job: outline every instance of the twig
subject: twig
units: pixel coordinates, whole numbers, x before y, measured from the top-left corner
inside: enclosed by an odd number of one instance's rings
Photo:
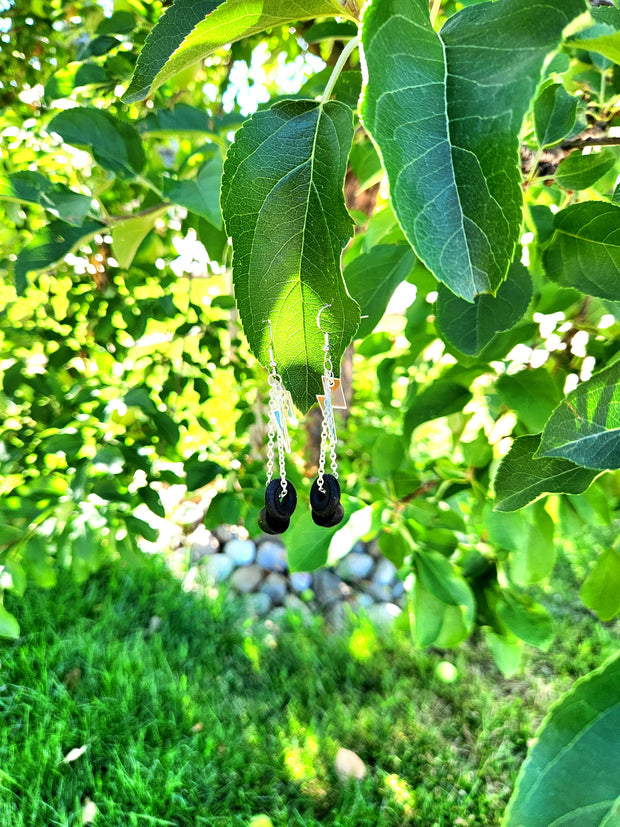
[[[596,138],[594,137],[580,139],[576,139],[565,141],[560,144],[560,149],[570,149],[583,148],[591,146],[620,146],[620,137],[610,136]]]

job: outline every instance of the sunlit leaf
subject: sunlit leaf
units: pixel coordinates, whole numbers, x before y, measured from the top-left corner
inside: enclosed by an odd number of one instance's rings
[[[620,611],[620,555],[614,546],[603,550],[594,564],[582,586],[580,593],[583,603],[597,613],[601,620],[608,621],[614,618]]]
[[[556,172],[555,179],[556,183],[568,190],[581,190],[589,188],[613,168],[616,161],[615,155],[610,149],[587,155],[574,152],[561,162]]]

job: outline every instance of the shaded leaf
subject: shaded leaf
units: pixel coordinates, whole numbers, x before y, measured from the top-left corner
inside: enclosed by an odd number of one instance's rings
[[[580,591],[581,599],[586,606],[596,612],[601,620],[608,621],[614,618],[620,611],[620,555],[615,547],[604,549],[599,556],[584,582]]]
[[[409,437],[418,426],[433,419],[461,411],[466,404],[471,400],[472,395],[468,388],[461,384],[446,378],[440,378],[433,382],[415,396],[411,405],[405,414],[404,423],[404,436]]]
[[[620,653],[609,659],[604,665],[577,681],[570,690],[555,703],[539,729],[536,741],[521,769],[504,820],[504,827],[548,827],[552,825],[578,825],[582,827],[613,827],[620,815],[620,740],[616,737],[620,727]]]
[[[186,475],[186,483],[189,491],[193,491],[202,487],[210,483],[220,474],[225,473],[225,469],[219,464],[211,460],[201,459],[199,455],[194,455],[185,460],[184,464],[184,468]]]
[[[365,9],[362,36],[369,78],[362,106],[363,122],[380,149],[390,183],[392,203],[401,225],[418,256],[435,276],[459,296],[471,302],[481,292],[495,292],[505,278],[521,228],[522,200],[519,166],[519,134],[524,117],[539,80],[544,59],[558,43],[565,25],[585,8],[582,0],[504,0],[464,9],[452,16],[437,35],[430,24],[427,0],[375,0]]]
[[[620,361],[610,367],[599,372],[587,381],[582,383],[563,400],[553,413],[543,431],[538,457],[561,457],[589,469],[620,469]]]
[[[541,148],[554,146],[570,134],[575,124],[578,104],[578,100],[567,93],[561,83],[547,85],[541,90],[534,103],[533,111],[535,132],[538,143]]]
[[[219,202],[222,172],[223,166],[221,156],[217,154],[205,162],[199,169],[194,178],[183,180],[164,179],[164,193],[165,197],[205,218],[218,229],[222,227],[222,219]]]
[[[540,435],[519,437],[515,440],[509,452],[502,460],[497,471],[494,483],[496,496],[495,509],[502,512],[512,511],[522,508],[545,494],[554,493],[580,494],[588,488],[599,472],[586,469],[565,459],[534,458],[540,444]]]
[[[306,412],[322,391],[324,333],[317,326],[317,314],[324,305],[329,305],[321,314],[321,328],[330,333],[330,350],[336,374],[343,353],[359,324],[359,307],[348,294],[340,268],[340,254],[351,234],[351,220],[344,205],[343,186],[347,157],[352,138],[352,112],[340,102],[287,101],[254,115],[240,130],[224,164],[221,202],[226,228],[233,241],[233,276],[236,300],[249,344],[262,365],[269,365],[270,336],[267,321],[271,319],[274,355],[279,372],[297,407]]]
[[[384,314],[390,299],[397,286],[407,278],[415,262],[415,257],[409,245],[379,245],[356,257],[344,270],[344,278],[350,294],[360,306],[362,319],[355,337],[362,339],[371,333]]]
[[[518,596],[507,589],[502,589],[495,608],[497,616],[510,632],[523,641],[546,651],[552,643],[554,636],[552,619],[548,611],[542,606],[536,603],[526,596]]]
[[[584,293],[615,301],[618,297],[618,274],[620,270],[620,207],[611,203],[588,201],[570,206],[554,215],[554,237],[544,256],[544,263],[549,276],[565,286],[574,287]]]
[[[556,172],[555,179],[557,184],[568,190],[582,190],[590,187],[614,167],[615,161],[615,154],[609,149],[586,155],[574,152],[560,163]]]
[[[496,389],[499,396],[504,403],[518,414],[519,418],[531,432],[537,433],[541,432],[554,409],[562,398],[562,388],[556,379],[544,368],[526,368],[513,374],[504,374],[499,377],[496,384]]]
[[[84,220],[91,206],[91,196],[76,192],[61,184],[54,183],[39,173],[32,171],[21,171],[5,177],[0,175],[0,200],[6,200],[18,203],[28,203],[37,204],[56,215],[62,220],[75,225],[80,225]]]
[[[519,262],[514,262],[510,267],[506,281],[500,287],[496,296],[485,294],[478,295],[473,303],[466,301],[453,293],[443,285],[439,285],[436,309],[436,325],[443,339],[463,353],[470,355],[478,355],[494,338],[498,332],[510,329],[518,322],[527,310],[532,294],[532,283],[527,269]]]

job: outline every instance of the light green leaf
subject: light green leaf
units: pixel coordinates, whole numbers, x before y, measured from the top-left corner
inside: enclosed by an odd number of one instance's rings
[[[535,132],[538,143],[541,148],[553,146],[557,144],[571,132],[575,124],[577,112],[578,100],[567,93],[562,84],[557,83],[545,86],[541,90],[534,103],[533,111]]]
[[[379,245],[372,248],[369,252],[360,254],[345,268],[344,277],[349,292],[360,306],[363,317],[355,338],[364,338],[371,333],[383,316],[392,295],[397,286],[408,277],[416,258],[408,244],[400,245]]]
[[[24,534],[22,530],[10,525],[4,524],[0,524],[0,546],[10,545],[21,539]]]
[[[568,190],[582,190],[590,187],[614,167],[615,157],[613,150],[607,149],[600,152],[584,155],[575,151],[560,163],[556,172],[555,180],[558,185]]]
[[[597,52],[607,58],[614,63],[620,64],[620,31],[616,31],[610,26],[598,23],[596,27],[592,27],[591,31],[594,37],[579,37],[572,41],[570,45],[574,45],[579,48]]]
[[[0,175],[0,200],[5,200],[17,203],[28,203],[37,204],[68,223],[78,226],[83,222],[91,206],[91,196],[76,192],[61,184],[54,183],[39,173],[32,171],[21,171],[5,177]]]
[[[485,626],[482,630],[487,644],[496,664],[506,679],[510,678],[518,671],[521,661],[523,650],[523,646],[520,640],[514,636],[510,635],[498,635],[491,627]]]
[[[528,644],[542,649],[546,651],[553,641],[554,636],[552,619],[548,611],[543,607],[526,596],[518,596],[507,589],[502,589],[498,600],[495,609],[498,618],[511,633]]]
[[[143,240],[152,229],[157,219],[167,212],[168,207],[164,206],[160,208],[141,215],[134,216],[114,224],[111,231],[112,239],[112,247],[114,255],[121,269],[128,269],[131,265],[138,250]]]
[[[608,621],[614,618],[620,611],[620,555],[615,547],[604,549],[598,558],[583,584],[580,593],[581,599],[586,606],[596,612],[601,620]]]
[[[443,285],[439,285],[436,309],[436,325],[443,339],[467,355],[478,355],[494,338],[498,332],[510,329],[519,321],[526,311],[532,296],[532,283],[527,269],[519,262],[513,262],[509,270],[507,279],[500,287],[496,296],[482,294],[476,297],[473,304],[457,296]]]
[[[474,604],[474,596],[465,580],[456,575],[454,568],[447,558],[437,551],[426,551],[418,550],[415,556],[415,566],[417,574],[423,587],[443,603],[450,606],[467,607],[468,613],[473,614]]]
[[[203,59],[217,49],[253,34],[291,22],[312,19],[323,16],[355,17],[337,0],[228,0],[224,3],[220,0],[177,0],[158,22],[148,38],[138,60],[132,81],[124,98],[125,102],[134,102],[142,99],[180,71]]]
[[[425,588],[420,579],[416,579],[413,591],[413,626],[415,638],[418,644],[425,647],[433,645],[440,648],[448,648],[457,645],[467,638],[472,629],[474,608],[473,597],[471,603],[456,606],[446,604]]]
[[[405,446],[402,437],[394,434],[386,433],[380,434],[373,447],[372,452],[371,463],[372,473],[382,479],[387,479],[399,468],[405,457]]]
[[[553,535],[554,529],[553,521],[544,509],[543,503],[536,503],[525,509],[508,513],[492,511],[490,507],[485,511],[485,524],[490,542],[510,552],[510,571],[512,580],[519,586],[528,586],[547,577],[553,569],[556,557],[556,552]]]
[[[570,206],[554,215],[554,237],[544,256],[544,263],[549,276],[565,286],[574,287],[582,292],[614,301],[618,300],[618,274],[620,270],[620,207],[611,203],[588,201]]]
[[[105,111],[92,108],[83,107],[62,111],[52,119],[47,130],[59,134],[64,142],[77,147],[86,147],[91,151],[96,161],[105,169],[123,177],[133,177],[141,172],[145,164],[145,155],[140,136],[132,125],[117,118]]]
[[[501,0],[462,10],[449,19],[438,35],[430,25],[427,0],[375,0],[365,9],[362,37],[369,78],[362,106],[363,121],[380,150],[390,183],[392,203],[407,237],[424,265],[456,294],[471,302],[479,292],[495,292],[505,277],[521,230],[522,198],[519,165],[519,133],[547,55],[558,44],[563,28],[584,9],[584,0]]]
[[[558,406],[545,426],[537,456],[561,457],[589,469],[620,469],[620,361],[596,374],[591,379],[578,385]]]
[[[299,410],[307,411],[322,391],[324,333],[317,326],[317,314],[324,305],[329,305],[321,314],[321,328],[330,333],[330,351],[336,375],[342,355],[359,325],[359,307],[348,294],[340,268],[340,254],[351,234],[352,223],[344,204],[343,183],[353,131],[351,110],[339,102],[285,101],[254,115],[239,131],[225,161],[221,201],[226,228],[233,241],[233,277],[237,303],[249,345],[263,366],[269,364],[270,335],[267,320],[272,320],[273,350],[278,369]]]
[[[221,180],[223,167],[220,153],[207,160],[200,168],[194,178],[185,180],[164,179],[164,196],[174,202],[181,205],[210,221],[218,229],[222,227],[222,219],[219,202]]]
[[[496,384],[496,390],[501,400],[518,414],[519,418],[532,433],[539,433],[543,429],[550,415],[562,398],[562,388],[558,381],[544,368],[526,368],[513,374],[504,374],[500,376]]]
[[[7,637],[15,639],[19,638],[20,630],[19,624],[16,618],[0,603],[0,637]]]
[[[104,229],[104,225],[99,222],[90,220],[78,227],[71,226],[61,221],[54,221],[40,229],[34,236],[30,244],[19,252],[14,267],[15,286],[18,294],[22,294],[26,290],[28,273],[45,269],[59,261],[81,243],[84,243],[94,235]]]
[[[604,665],[577,681],[569,692],[553,705],[537,734],[537,739],[519,773],[515,790],[504,819],[504,827],[544,827],[566,825],[578,827],[612,827],[620,822],[620,739],[616,736],[620,729],[620,653],[609,659]]]
[[[547,458],[534,459],[540,445],[540,435],[517,437],[508,453],[502,460],[497,471],[494,483],[496,495],[495,509],[504,512],[513,511],[524,507],[545,494],[554,493],[580,494],[588,488],[599,472],[586,469],[565,459]]]

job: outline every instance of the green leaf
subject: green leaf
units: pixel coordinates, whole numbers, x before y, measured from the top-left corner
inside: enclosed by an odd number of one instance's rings
[[[603,24],[599,24],[590,31],[597,36],[591,37],[578,37],[570,43],[586,50],[597,52],[612,61],[613,63],[620,64],[620,31],[616,31],[610,26]]]
[[[578,100],[567,93],[562,84],[558,83],[544,86],[535,100],[533,109],[535,133],[540,148],[554,146],[564,139],[572,130],[575,124],[577,112]]]
[[[601,620],[608,621],[614,618],[620,611],[620,555],[615,547],[611,547],[604,550],[599,556],[583,584],[580,593],[581,599],[586,606],[596,612]]]
[[[609,149],[585,155],[575,151],[560,163],[555,176],[555,180],[557,184],[567,190],[582,190],[590,187],[614,167],[615,163],[615,156],[613,151]]]
[[[336,0],[226,0],[177,0],[159,21],[147,39],[138,60],[132,81],[124,97],[125,103],[141,100],[177,73],[203,59],[217,49],[253,34],[285,24],[325,16],[354,17]]]
[[[91,196],[76,192],[61,184],[55,184],[44,176],[34,171],[21,171],[5,177],[0,175],[0,199],[18,203],[30,203],[37,204],[69,223],[77,226],[81,224],[89,211],[91,204]]]
[[[19,624],[16,618],[0,603],[0,636],[16,639],[19,638],[20,630]]]
[[[543,429],[552,412],[562,398],[562,389],[557,380],[544,368],[526,368],[513,374],[504,374],[500,376],[496,384],[496,390],[501,400],[518,414],[519,418],[532,433],[539,433]]]
[[[14,265],[15,286],[18,294],[22,294],[26,290],[28,273],[45,269],[56,263],[63,258],[81,243],[85,242],[104,229],[104,225],[96,221],[89,220],[80,226],[75,227],[61,221],[54,221],[40,229],[34,236],[29,245],[20,251]]]
[[[502,635],[498,634],[489,627],[486,626],[482,628],[486,643],[494,659],[496,664],[506,679],[511,678],[518,670],[521,662],[523,647],[520,640],[511,635]]]
[[[496,296],[482,294],[476,297],[473,304],[457,296],[443,285],[439,285],[436,309],[436,325],[443,339],[467,355],[478,355],[495,337],[498,332],[510,329],[518,322],[527,310],[532,294],[532,283],[527,269],[519,262],[513,262],[509,270],[507,279],[500,287]]]
[[[137,215],[115,223],[111,229],[113,253],[121,269],[129,269],[140,246],[148,234],[152,230],[157,219],[167,212],[168,207],[164,206],[141,215]]]
[[[588,201],[570,206],[554,215],[554,237],[544,256],[544,263],[549,276],[565,286],[574,287],[582,292],[614,301],[618,300],[618,273],[620,269],[620,207],[611,203]]]
[[[616,735],[620,730],[620,654],[616,654],[599,668],[577,681],[570,690],[555,703],[539,729],[535,743],[521,769],[505,816],[504,827],[548,827],[552,825],[573,825],[581,827],[614,827],[620,816],[620,743]]]
[[[379,245],[353,259],[344,271],[344,278],[349,292],[361,307],[362,320],[355,337],[362,339],[371,333],[383,316],[392,295],[397,286],[407,278],[415,262],[414,253],[407,244],[400,245]]]
[[[344,204],[343,183],[353,131],[351,110],[339,102],[285,101],[254,115],[239,131],[225,161],[221,201],[226,228],[233,241],[233,279],[239,312],[251,349],[263,365],[269,365],[270,336],[267,320],[272,320],[273,350],[278,370],[297,407],[305,413],[322,391],[324,333],[317,326],[317,314],[324,305],[329,305],[321,315],[321,329],[330,333],[330,352],[336,374],[343,353],[359,325],[359,307],[347,292],[340,268],[340,254],[351,234],[351,221]]]
[[[136,25],[136,21],[134,15],[127,11],[119,11],[114,13],[108,18],[104,18],[97,27],[96,32],[98,35],[121,34],[128,34],[132,32]]]
[[[544,509],[542,503],[537,503],[521,511],[508,513],[492,511],[490,507],[485,511],[485,522],[490,542],[510,552],[510,571],[512,580],[518,585],[527,586],[546,578],[552,571],[555,563],[556,553],[553,536],[554,526],[551,518]]]
[[[458,607],[466,607],[469,614],[473,614],[475,604],[473,594],[466,581],[456,575],[453,567],[449,560],[437,551],[419,551],[415,554],[415,568],[421,583],[425,589],[446,605]]]
[[[501,0],[462,10],[449,19],[438,35],[430,25],[427,0],[375,0],[365,9],[362,37],[369,78],[362,106],[363,122],[379,147],[389,179],[393,205],[402,227],[418,256],[435,276],[459,296],[471,302],[481,292],[495,292],[505,278],[521,229],[522,197],[519,164],[519,135],[524,117],[539,80],[544,59],[559,42],[563,28],[585,8],[582,0]]]
[[[538,457],[561,457],[589,469],[620,469],[620,361],[609,367],[599,372],[587,381],[582,383],[563,400],[553,413],[543,431]]]
[[[24,533],[21,529],[5,524],[0,524],[0,547],[13,544],[14,543],[21,539]]]
[[[152,136],[169,134],[175,136],[180,132],[193,133],[197,135],[214,135],[238,128],[245,119],[239,113],[233,112],[218,116],[210,115],[206,109],[192,106],[188,104],[180,103],[169,109],[157,109],[136,123],[136,128],[140,135]]]
[[[101,86],[109,84],[113,81],[105,68],[95,63],[87,62],[74,62],[56,72],[45,85],[45,100],[52,101],[70,96],[74,89],[89,86]]]
[[[497,616],[510,632],[523,641],[546,651],[553,641],[554,635],[552,618],[547,610],[526,596],[518,596],[507,589],[502,589],[495,608]]]
[[[445,378],[439,378],[414,397],[412,404],[406,412],[404,420],[404,436],[409,437],[418,426],[433,419],[461,411],[466,404],[471,400],[472,395],[468,388],[461,384]]]
[[[181,205],[210,221],[217,228],[222,228],[222,219],[219,202],[222,171],[222,157],[218,154],[205,162],[199,169],[193,179],[184,180],[164,179],[164,196],[173,202]]]
[[[509,452],[502,460],[497,471],[494,482],[496,495],[495,509],[504,512],[513,511],[524,507],[545,494],[554,493],[580,494],[588,488],[599,472],[586,469],[565,459],[534,458],[540,446],[540,435],[519,437],[515,440]]]
[[[433,645],[439,648],[446,648],[455,646],[468,637],[473,625],[474,610],[473,595],[467,604],[455,606],[444,603],[424,587],[420,579],[416,579],[413,591],[413,626],[415,638],[419,645],[424,647]]]
[[[335,549],[331,548],[333,538],[341,532],[346,533],[347,523],[360,509],[360,501],[344,494],[341,501],[345,512],[344,521],[332,528],[324,528],[316,525],[313,521],[310,511],[297,509],[292,518],[290,527],[282,538],[287,549],[288,561],[290,571],[312,571],[327,564],[330,554],[333,561],[342,555]],[[369,521],[363,513],[362,518],[363,523],[361,536],[367,532]],[[349,543],[350,538],[347,533],[346,554],[359,537]]]
[[[210,483],[220,474],[225,473],[225,469],[219,464],[211,460],[201,458],[200,455],[195,454],[184,461],[184,468],[186,475],[186,483],[189,491],[194,491]]]
[[[48,127],[48,131],[58,133],[65,143],[75,146],[88,148],[92,153],[96,161],[105,169],[122,177],[133,177],[141,172],[145,164],[145,154],[139,134],[133,126],[115,117],[109,113],[98,109],[84,107],[66,110],[61,112],[53,118]]]
[[[380,434],[373,447],[372,452],[371,463],[372,473],[382,479],[388,479],[400,466],[405,456],[405,448],[402,437],[394,434],[386,433]]]

